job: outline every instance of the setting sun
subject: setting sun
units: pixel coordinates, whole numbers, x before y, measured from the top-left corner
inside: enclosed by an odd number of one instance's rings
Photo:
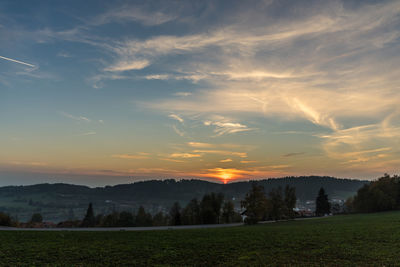
[[[222,172],[224,173],[221,173],[220,177],[222,178],[224,183],[226,184],[228,180],[230,180],[232,176],[232,174],[226,172]]]
[[[208,170],[210,173],[206,175],[216,178],[221,181],[225,184],[232,180],[234,180],[242,177],[242,175],[244,171],[236,169],[231,169],[217,168],[213,168],[215,169],[210,169]]]

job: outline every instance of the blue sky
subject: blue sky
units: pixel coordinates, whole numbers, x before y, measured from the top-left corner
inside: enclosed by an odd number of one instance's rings
[[[0,184],[29,184],[41,182],[65,182],[95,185],[113,184],[153,178],[198,178],[225,181],[312,174],[371,179],[386,173],[398,173],[399,160],[400,116],[398,105],[400,97],[399,65],[400,5],[398,1],[272,1],[84,1],[1,1],[0,9]]]

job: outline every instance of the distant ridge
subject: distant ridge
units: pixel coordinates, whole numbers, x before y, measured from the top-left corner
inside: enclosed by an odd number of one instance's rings
[[[59,183],[51,184],[40,184],[24,186],[8,186],[0,187],[0,210],[22,218],[29,217],[32,212],[41,212],[46,219],[54,221],[63,220],[72,213],[78,217],[82,215],[89,202],[93,202],[96,212],[106,213],[116,209],[121,210],[135,210],[141,205],[145,206],[147,210],[154,212],[161,210],[167,211],[174,201],[178,201],[183,205],[194,198],[200,199],[204,194],[212,192],[222,192],[226,198],[234,199],[238,206],[253,182],[263,185],[267,193],[275,187],[290,185],[295,187],[297,196],[300,201],[314,200],[320,187],[324,187],[330,198],[344,199],[355,194],[358,189],[370,181],[316,176],[302,176],[296,177],[272,178],[254,181],[242,181],[224,184],[200,180],[176,180],[172,179],[162,180],[153,180],[110,186],[91,188],[87,186]]]

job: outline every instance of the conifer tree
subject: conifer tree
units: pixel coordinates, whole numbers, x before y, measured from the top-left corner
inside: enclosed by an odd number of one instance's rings
[[[85,216],[82,222],[82,227],[94,227],[95,225],[95,218],[92,203],[89,203],[89,205]]]
[[[180,202],[175,202],[171,208],[170,211],[170,220],[171,220],[170,224],[173,225],[181,225],[181,207],[179,203]]]
[[[316,210],[315,212],[317,216],[322,216],[330,213],[330,207],[331,209],[330,203],[329,203],[327,194],[325,192],[324,188],[320,187],[322,188],[319,191],[318,198],[317,196],[316,203]]]

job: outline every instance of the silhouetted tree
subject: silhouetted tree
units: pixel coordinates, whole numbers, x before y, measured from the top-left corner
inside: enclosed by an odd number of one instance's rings
[[[179,203],[177,202],[175,202],[171,208],[170,211],[170,224],[173,225],[181,225],[181,208]]]
[[[136,226],[151,226],[152,224],[152,217],[150,213],[146,213],[146,212],[143,206],[140,206],[138,212],[136,216],[135,223]]]
[[[69,216],[67,216],[69,221],[71,221],[75,220],[75,215],[73,209],[74,208],[69,208],[68,215]]]
[[[345,201],[343,209],[345,213],[349,213],[354,212],[354,197],[350,197]]]
[[[162,212],[161,211],[159,212],[153,216],[153,226],[161,226],[168,225],[169,217]]]
[[[12,224],[12,220],[10,216],[9,215],[2,212],[0,212],[0,226],[11,226]]]
[[[342,206],[338,203],[332,203],[331,206],[331,213],[334,214],[338,214],[342,212]]]
[[[236,223],[243,222],[243,220],[242,215],[238,212],[235,211],[234,214],[233,220],[232,222]]]
[[[284,194],[285,212],[284,212],[286,217],[289,218],[294,218],[295,216],[294,208],[296,207],[297,198],[296,195],[296,191],[295,187],[291,187],[288,185],[286,185]]]
[[[104,227],[115,227],[117,225],[119,217],[119,213],[115,211],[105,216],[104,217],[101,224]]]
[[[95,225],[98,226],[103,226],[104,216],[103,214],[99,214],[95,216]]]
[[[372,212],[392,210],[400,208],[400,177],[396,175],[392,177],[386,173],[385,175],[377,180],[365,185],[358,190],[357,194],[354,198],[353,203],[353,207],[354,211],[359,212]]]
[[[200,206],[196,198],[194,199],[192,199],[183,210],[181,215],[182,217],[182,224],[187,225],[192,225],[199,224],[201,223],[200,212]]]
[[[41,214],[39,213],[34,213],[31,218],[30,221],[32,223],[41,223],[43,220],[43,218]]]
[[[216,223],[216,215],[213,208],[212,203],[211,195],[207,194],[205,195],[204,195],[200,204],[201,211],[200,209],[201,215],[201,223],[204,224],[212,224]]]
[[[222,210],[222,218],[224,223],[230,223],[234,221],[235,217],[234,203],[231,201],[225,201]]]
[[[130,227],[134,226],[134,218],[131,212],[124,211],[120,213],[119,216],[118,220],[117,225],[121,227]]]
[[[269,200],[268,198],[269,206],[269,217],[273,220],[279,220],[283,218],[284,213],[286,209],[281,187],[279,187],[271,190],[269,194]]]
[[[222,193],[214,194],[216,193],[211,193],[212,198],[213,202],[213,208],[216,215],[217,223],[220,223],[221,212],[223,201],[224,203],[224,195]]]
[[[213,193],[211,193],[203,196],[203,198],[200,204],[200,209],[201,219],[203,224],[215,224],[219,223],[220,213],[221,215],[221,209],[224,197],[222,193],[217,194]]]
[[[241,207],[245,209],[244,213],[247,217],[245,219],[245,224],[255,224],[261,220],[265,219],[266,215],[267,205],[267,201],[264,190],[263,186],[253,183],[250,191],[246,194],[245,198],[241,203]]]
[[[89,203],[89,205],[85,216],[82,222],[81,226],[84,227],[94,227],[95,225],[95,218],[92,203]]]
[[[331,209],[330,203],[329,203],[327,194],[325,192],[324,188],[321,187],[319,191],[318,195],[316,199],[316,210],[315,212],[317,216],[322,216],[330,213],[330,207]]]

